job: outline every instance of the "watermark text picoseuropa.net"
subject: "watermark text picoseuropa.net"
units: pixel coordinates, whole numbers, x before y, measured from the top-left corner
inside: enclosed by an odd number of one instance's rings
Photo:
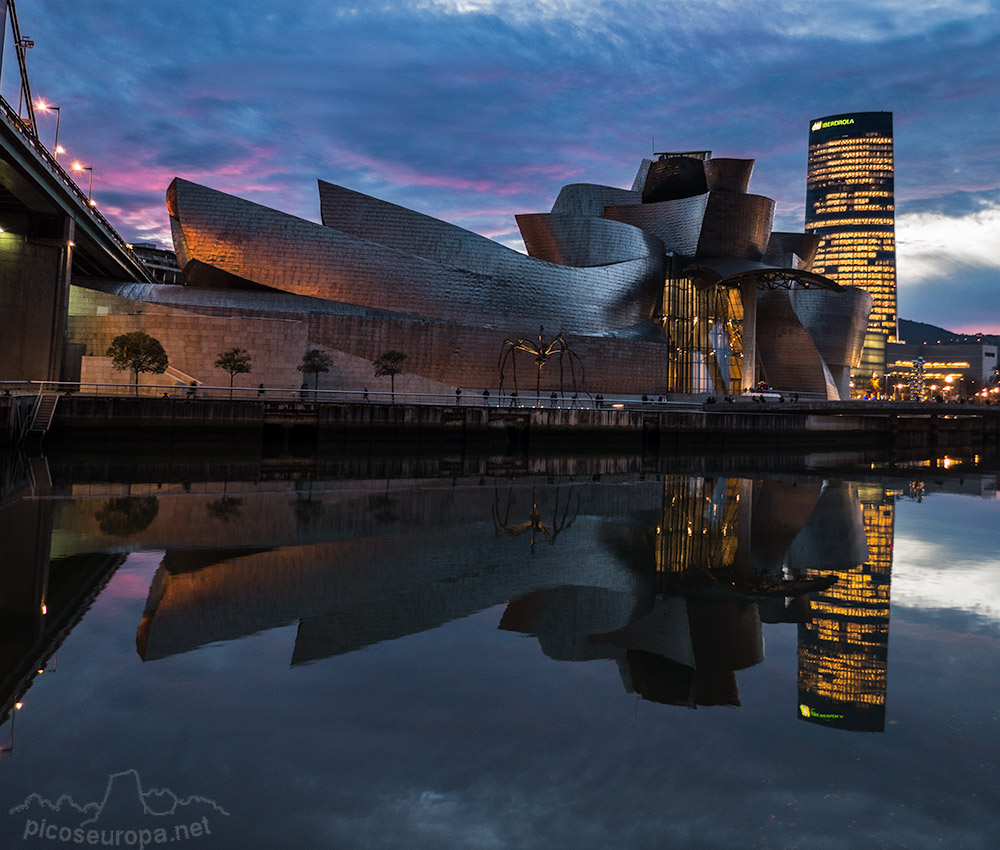
[[[32,792],[21,803],[9,809],[9,814],[24,818],[21,838],[30,844],[56,843],[65,845],[144,848],[185,840],[211,837],[218,817],[228,817],[229,813],[214,800],[198,794],[181,796],[166,788],[146,787],[135,768],[109,775],[103,793],[95,800],[79,804],[70,795],[62,794],[53,800]]]
[[[22,838],[27,841],[33,839],[79,845],[129,847],[141,848],[211,835],[211,831],[207,815],[198,820],[187,824],[177,823],[165,827],[130,829],[118,829],[73,827],[26,818]]]

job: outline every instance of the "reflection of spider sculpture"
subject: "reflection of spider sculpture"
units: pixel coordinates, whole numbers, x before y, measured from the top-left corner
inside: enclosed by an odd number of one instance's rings
[[[548,344],[543,343],[543,326],[540,326],[537,341],[519,337],[516,341],[507,338],[502,346],[498,364],[499,378],[499,391],[501,398],[503,393],[504,369],[509,358],[512,366],[514,389],[515,395],[518,388],[516,374],[516,352],[519,350],[532,355],[537,369],[536,376],[536,404],[540,406],[540,380],[542,368],[550,357],[558,357],[560,370],[559,393],[563,396],[564,369],[563,360],[564,356],[568,358],[571,370],[574,399],[577,394],[577,387],[575,371],[576,364],[580,365],[582,382],[584,375],[582,359],[571,350],[563,335],[559,334]]]
[[[560,505],[559,486],[556,487],[554,504],[551,524],[543,524],[537,503],[536,490],[533,485],[529,519],[519,524],[513,524],[509,522],[513,499],[512,490],[508,490],[506,505],[501,518],[500,498],[499,491],[495,489],[495,496],[493,506],[493,516],[496,536],[501,538],[505,533],[515,538],[530,529],[529,550],[534,551],[536,533],[540,532],[548,543],[553,545],[557,536],[572,525],[579,513],[583,487],[577,488],[576,502],[572,517],[569,516],[572,498],[568,497],[560,518]]]

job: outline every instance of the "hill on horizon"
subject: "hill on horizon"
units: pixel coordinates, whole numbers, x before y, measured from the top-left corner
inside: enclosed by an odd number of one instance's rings
[[[958,334],[935,325],[899,318],[898,323],[900,341],[912,344],[962,344],[975,343],[1000,344],[1000,336],[993,334]]]

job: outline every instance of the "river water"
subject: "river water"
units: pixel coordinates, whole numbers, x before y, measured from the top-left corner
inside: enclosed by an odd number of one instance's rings
[[[792,459],[687,458],[650,465],[641,458],[351,460],[312,468],[192,464],[169,459],[108,465],[19,460],[0,506],[0,599],[3,615],[0,721],[0,847],[181,846],[216,848],[981,848],[1000,847],[1000,519],[996,464],[973,456],[901,463],[817,456]]]

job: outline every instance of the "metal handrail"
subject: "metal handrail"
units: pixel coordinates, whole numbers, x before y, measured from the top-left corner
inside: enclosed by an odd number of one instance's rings
[[[70,174],[61,166],[55,158],[34,134],[30,132],[19,115],[4,98],[0,95],[0,110],[4,113],[7,123],[18,132],[24,142],[42,162],[65,186],[76,198],[80,206],[95,218],[121,250],[141,268],[145,268],[144,264],[128,243],[123,239],[77,184]]]
[[[501,396],[494,388],[484,397],[482,389],[464,389],[458,396],[453,392],[436,393],[358,389],[321,389],[273,386],[257,387],[218,385],[153,384],[32,381],[32,384],[48,390],[92,396],[131,397],[155,397],[178,400],[189,399],[306,403],[397,404],[516,409],[599,409],[658,410],[698,406],[701,402],[670,400],[661,401],[629,396],[607,396],[599,403],[593,398],[584,396],[574,400],[568,395],[557,396],[554,404],[551,396],[543,393],[540,401],[531,393],[520,393],[516,396],[506,390]]]

